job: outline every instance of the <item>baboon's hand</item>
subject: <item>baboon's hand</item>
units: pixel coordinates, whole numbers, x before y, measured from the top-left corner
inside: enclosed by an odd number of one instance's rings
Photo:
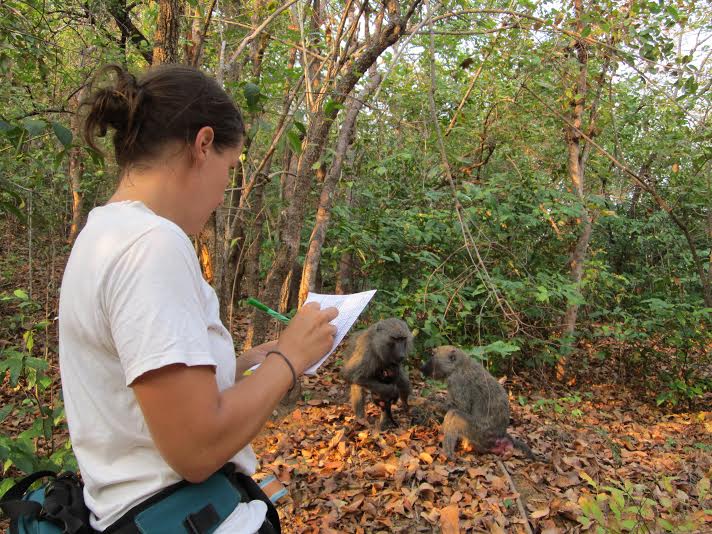
[[[300,309],[279,338],[277,348],[288,356],[298,374],[302,374],[304,370],[314,364],[330,350],[333,345],[336,328],[328,322],[338,316],[337,308],[326,308],[322,310],[318,303],[308,303]]]

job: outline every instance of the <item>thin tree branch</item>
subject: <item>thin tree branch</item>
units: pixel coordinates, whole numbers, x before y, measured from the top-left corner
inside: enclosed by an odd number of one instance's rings
[[[199,62],[207,33],[208,29],[217,1],[218,0],[213,0],[204,25],[203,30],[200,35],[200,40],[197,47],[194,55],[192,59],[192,66],[197,67]]]
[[[504,317],[514,322],[518,331],[520,327],[520,321],[508,301],[501,295],[492,281],[478,248],[466,224],[462,213],[463,209],[457,196],[457,192],[453,178],[437,116],[434,96],[435,84],[435,55],[434,34],[430,33],[430,87],[428,93],[430,108],[431,120],[435,131],[443,167],[452,192],[456,212],[464,238],[467,252],[471,262],[476,269],[480,279],[488,290],[493,296]],[[431,30],[433,20],[428,9],[428,17]]]
[[[298,1],[299,0],[289,0],[263,21],[254,31],[244,38],[226,64],[228,66],[232,65],[247,46],[253,40],[278,16]]]

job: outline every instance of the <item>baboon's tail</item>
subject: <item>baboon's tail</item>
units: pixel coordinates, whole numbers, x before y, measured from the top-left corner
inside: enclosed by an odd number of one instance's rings
[[[507,436],[511,441],[514,447],[520,450],[526,454],[526,456],[533,460],[537,461],[546,462],[546,458],[533,452],[531,448],[527,444],[522,441],[507,434]]]

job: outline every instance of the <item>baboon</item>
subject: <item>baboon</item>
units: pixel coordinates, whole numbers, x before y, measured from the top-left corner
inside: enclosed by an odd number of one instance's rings
[[[381,429],[397,426],[392,416],[391,405],[400,398],[403,403],[406,414],[408,413],[408,397],[410,393],[410,385],[408,377],[402,365],[412,347],[412,336],[405,322],[396,318],[389,318],[377,322],[366,330],[359,333],[351,340],[341,373],[344,378],[351,386],[350,397],[351,405],[357,417],[364,418],[364,388],[371,392],[374,401],[382,410],[379,425]]]
[[[510,410],[508,396],[502,385],[478,362],[454,346],[442,346],[435,349],[432,357],[420,368],[424,375],[447,380],[449,401],[443,423],[445,455],[453,457],[460,437],[468,439],[479,453],[490,452],[501,455],[514,447],[522,451],[530,458],[540,460],[525,443],[510,436],[506,431],[510,421]]]

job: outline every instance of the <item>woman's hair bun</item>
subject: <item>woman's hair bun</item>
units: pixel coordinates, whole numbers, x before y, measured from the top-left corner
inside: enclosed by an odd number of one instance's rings
[[[115,78],[112,84],[90,91],[90,97],[81,104],[90,108],[85,118],[84,137],[88,144],[95,150],[99,151],[95,144],[94,136],[104,137],[110,127],[116,131],[116,138],[122,140],[124,144],[136,136],[131,133],[136,128],[144,91],[140,88],[134,75],[126,71],[121,65],[109,65],[100,70],[94,79],[95,81],[107,74],[114,74]]]

